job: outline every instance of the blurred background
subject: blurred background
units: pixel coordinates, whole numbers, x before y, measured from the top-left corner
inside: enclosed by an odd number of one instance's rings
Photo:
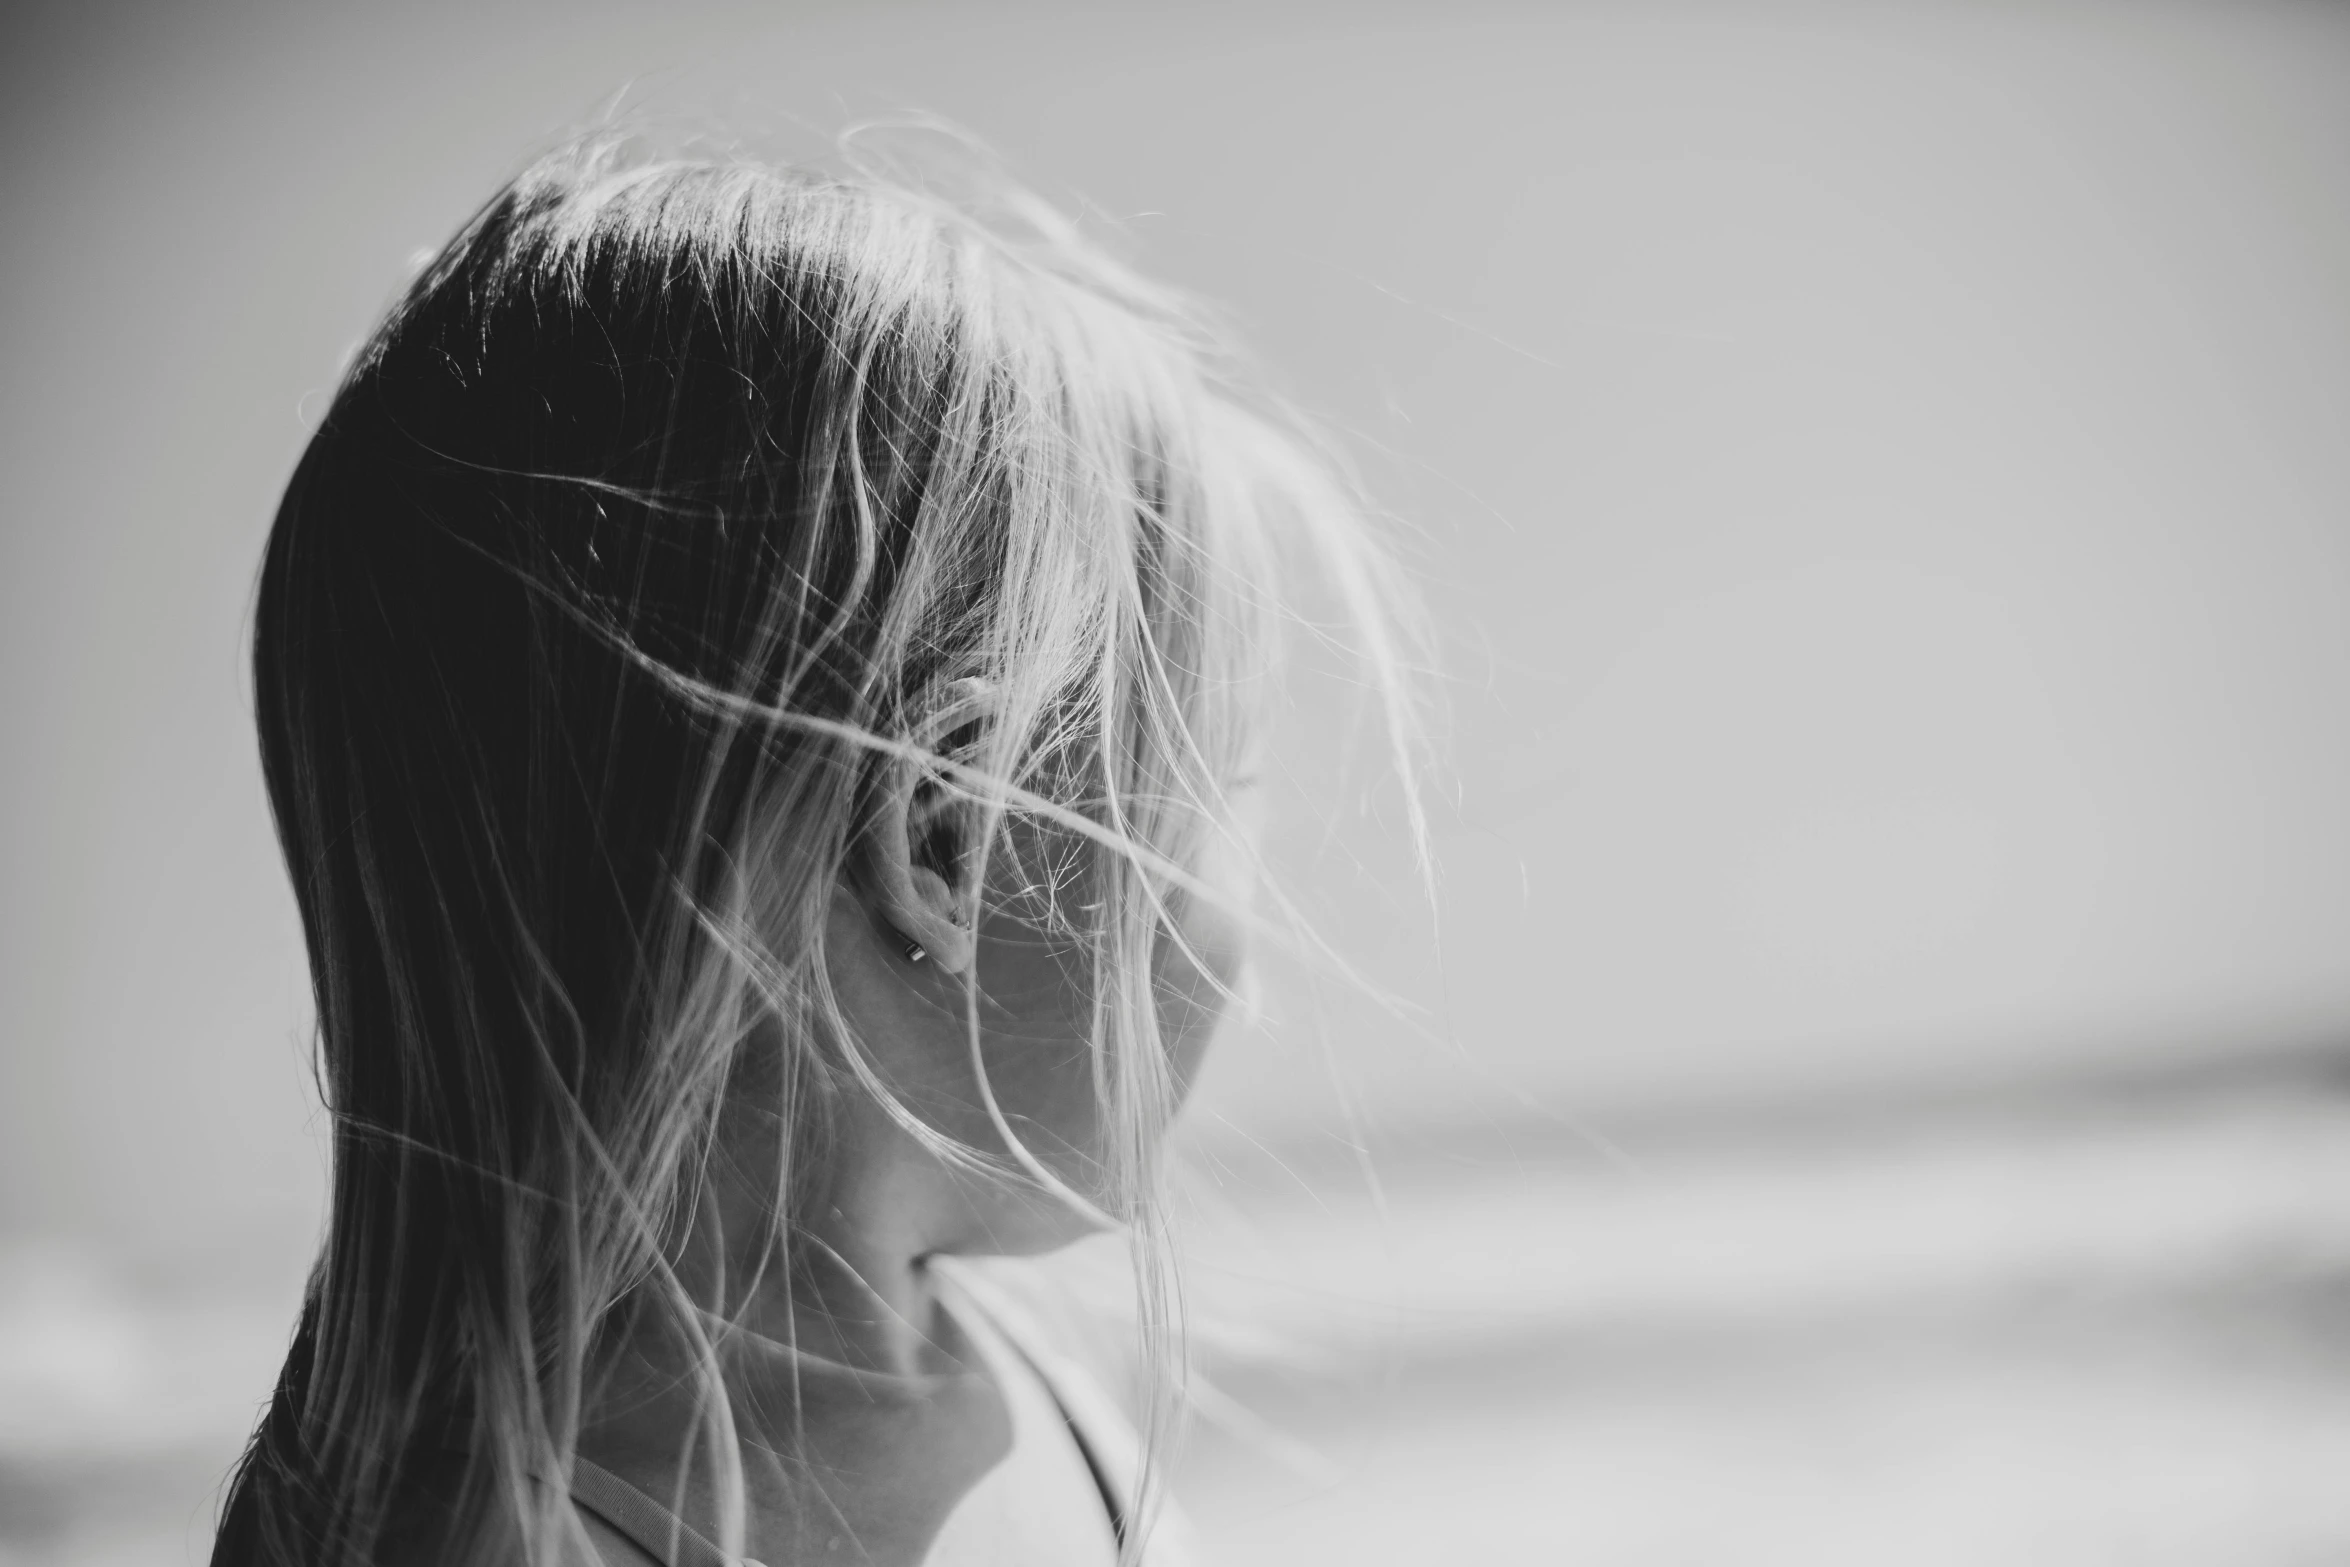
[[[1183,5],[49,4],[10,7],[0,57],[0,473],[0,1564],[201,1561],[221,1476],[268,1389],[317,1229],[323,1176],[299,941],[252,754],[244,617],[268,516],[341,362],[414,263],[536,147],[619,106],[812,149],[859,116],[922,109],[962,124],[1147,267],[1220,303],[1285,388],[1339,431],[1433,600],[1450,709],[1434,900],[1415,890],[1390,799],[1299,754],[1281,852],[1332,936],[1399,1004],[1272,974],[1267,1023],[1225,1042],[1185,1137],[1209,1411],[1182,1484],[1213,1561],[2307,1564],[2350,1559],[2350,354],[2350,10],[2313,5]]]

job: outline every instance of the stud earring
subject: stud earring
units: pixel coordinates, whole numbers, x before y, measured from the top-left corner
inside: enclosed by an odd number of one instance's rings
[[[927,951],[918,943],[908,939],[904,941],[904,952],[909,963],[919,964],[925,961],[927,957]]]

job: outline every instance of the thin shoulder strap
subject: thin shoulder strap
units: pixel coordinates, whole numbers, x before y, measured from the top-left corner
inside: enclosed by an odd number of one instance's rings
[[[585,1458],[575,1457],[570,1493],[574,1503],[595,1515],[664,1567],[760,1567],[749,1559],[731,1557],[638,1487]]]
[[[1138,1443],[1124,1414],[1087,1369],[1053,1347],[1053,1335],[1026,1307],[978,1269],[953,1265],[939,1270],[965,1309],[978,1315],[1034,1373],[1060,1411],[1097,1486],[1118,1541],[1123,1545],[1131,1526],[1130,1513],[1140,1471]],[[1169,1508],[1162,1506],[1146,1558],[1153,1563],[1173,1564],[1190,1558],[1185,1529]]]
[[[1066,1377],[1042,1361],[1030,1345],[1012,1331],[1002,1334],[1008,1347],[1033,1374],[1061,1416],[1100,1497],[1116,1542],[1123,1548],[1129,1529],[1122,1487],[1100,1446],[1097,1423],[1086,1419],[1072,1403]]]

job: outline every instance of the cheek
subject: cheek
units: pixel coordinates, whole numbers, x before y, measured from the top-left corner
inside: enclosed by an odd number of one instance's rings
[[[1090,1152],[1094,1142],[1094,1104],[1089,1033],[1091,993],[1073,953],[1013,918],[993,917],[983,924],[978,955],[982,1056],[999,1107],[1040,1157],[1065,1174],[1070,1155]]]
[[[1088,1189],[1097,1181],[1103,1131],[1094,1094],[1091,1039],[1093,979],[1081,953],[1038,929],[1045,910],[1008,878],[982,927],[979,948],[983,1058],[998,1104],[1034,1153],[1063,1176]],[[1187,1095],[1246,965],[1246,930],[1219,899],[1180,899],[1181,941],[1162,935],[1153,948],[1150,975],[1160,1034],[1179,1104]],[[1236,907],[1247,907],[1248,878],[1210,855],[1197,873]]]
[[[1091,1068],[1091,985],[1076,954],[1013,919],[990,920],[983,929],[979,957],[983,1058],[997,1102],[1034,1153],[1066,1178],[1084,1178],[1100,1153],[1101,1134]],[[1179,1102],[1187,1095],[1245,965],[1244,935],[1238,922],[1220,910],[1196,906],[1185,913],[1182,942],[1162,936],[1153,951],[1152,978],[1159,1028]]]
[[[1154,952],[1153,977],[1160,1027],[1179,1099],[1186,1097],[1245,968],[1245,936],[1238,922],[1222,910],[1194,902],[1183,917],[1181,942],[1162,936]]]
[[[1153,976],[1161,1029],[1179,1098],[1186,1097],[1221,1021],[1243,983],[1248,958],[1248,927],[1240,912],[1255,907],[1258,799],[1253,790],[1237,790],[1234,812],[1224,831],[1212,832],[1194,859],[1193,872],[1207,895],[1182,897],[1179,908],[1180,941],[1162,934],[1154,953]]]

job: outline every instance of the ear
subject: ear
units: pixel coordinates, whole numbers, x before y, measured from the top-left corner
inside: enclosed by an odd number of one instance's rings
[[[943,784],[932,770],[911,759],[892,757],[886,761],[854,859],[860,893],[874,916],[901,940],[907,961],[958,974],[975,960],[978,893],[976,885],[978,812],[967,798]],[[958,682],[950,700],[915,739],[926,746],[954,729],[984,717],[985,692],[976,682]]]

